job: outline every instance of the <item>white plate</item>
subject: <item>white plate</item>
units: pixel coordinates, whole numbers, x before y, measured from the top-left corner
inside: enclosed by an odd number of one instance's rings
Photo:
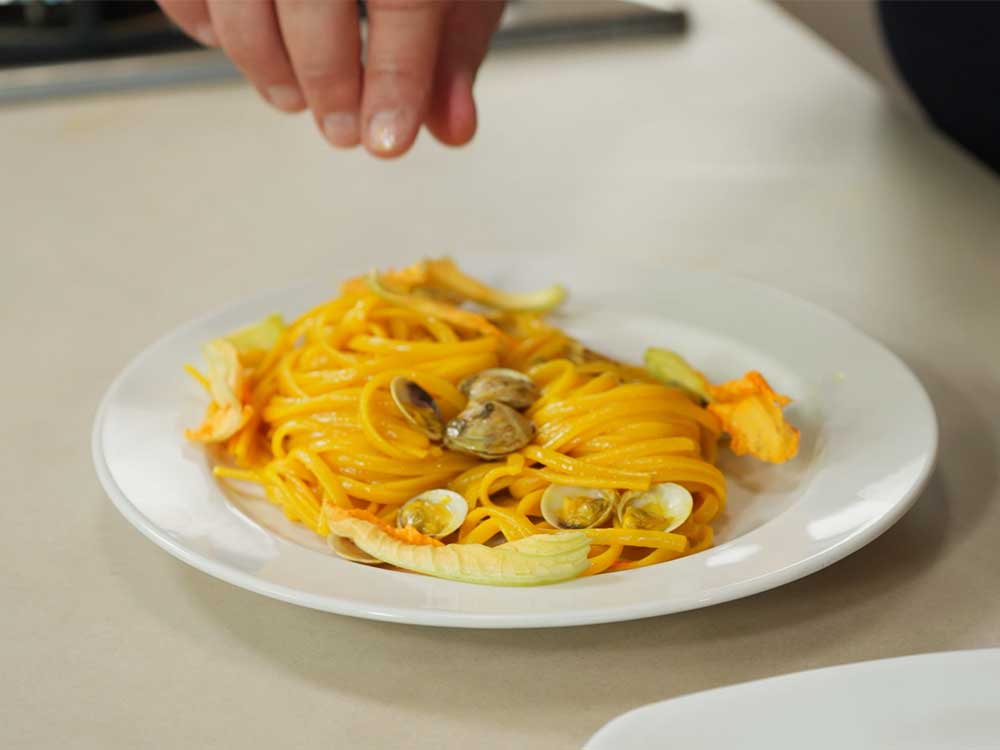
[[[514,263],[478,261],[467,269],[503,287],[521,289],[553,278],[564,281],[572,294],[560,323],[598,350],[638,362],[646,345],[668,346],[685,354],[714,380],[739,376],[748,369],[761,369],[776,389],[797,399],[788,414],[802,430],[801,456],[784,466],[764,466],[752,461],[725,459],[731,498],[713,550],[669,563],[538,588],[512,589],[463,584],[351,564],[327,554],[318,538],[288,522],[273,505],[233,495],[213,479],[205,451],[181,438],[183,428],[200,422],[205,397],[182,369],[184,362],[197,361],[202,343],[277,310],[291,316],[336,293],[337,281],[364,269],[353,267],[301,288],[265,293],[180,327],[139,355],[112,384],[99,410],[93,432],[93,458],[104,487],[124,516],[149,538],[185,562],[233,584],[295,604],[359,617],[433,625],[469,627],[537,627],[620,621],[702,607],[767,590],[819,570],[875,539],[905,513],[929,475],[936,454],[937,428],[932,406],[918,381],[894,355],[832,314],[784,293],[742,279],[706,273],[604,267],[543,257],[531,260],[531,273],[519,273]]]
[[[735,746],[743,750],[773,750],[777,748],[808,748],[812,750],[994,750],[1000,746],[1000,648],[902,657],[807,671],[689,695],[635,709],[609,722],[591,738],[583,750],[617,750],[625,748],[682,747],[686,750],[713,750]]]

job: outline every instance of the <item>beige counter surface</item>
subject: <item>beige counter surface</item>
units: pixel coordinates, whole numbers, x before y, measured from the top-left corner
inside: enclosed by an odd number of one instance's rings
[[[694,32],[683,42],[649,41],[498,55],[481,77],[482,130],[473,147],[450,152],[424,138],[411,156],[392,164],[327,150],[306,120],[270,114],[242,85],[203,87],[36,104],[0,110],[0,315],[3,470],[0,643],[0,747],[46,748],[577,747],[607,719],[640,704],[702,689],[814,667],[894,655],[1000,645],[1000,345],[1000,181],[917,123],[892,113],[875,86],[772,7],[719,0],[695,3]],[[185,566],[148,542],[120,517],[100,488],[90,462],[90,425],[101,393],[132,356],[168,329],[231,299],[320,273],[332,257],[356,256],[360,268],[443,251],[463,256],[515,249],[606,257],[609,268],[635,260],[736,272],[804,296],[848,318],[896,351],[920,375],[942,423],[940,466],[913,510],[880,540],[821,573],[765,594],[700,611],[630,623],[547,631],[458,631],[365,622],[301,609],[234,588]]]

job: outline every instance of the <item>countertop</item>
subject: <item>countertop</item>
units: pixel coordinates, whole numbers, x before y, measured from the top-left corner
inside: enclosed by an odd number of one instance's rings
[[[409,747],[572,748],[625,709],[680,694],[820,666],[913,653],[1000,645],[1000,488],[997,481],[1000,447],[1000,181],[918,122],[896,113],[874,84],[779,11],[763,4],[697,0],[690,37],[504,53],[490,59],[479,81],[482,130],[470,148],[449,151],[423,137],[415,152],[395,164],[326,148],[307,119],[274,115],[243,85],[200,86],[0,108],[1,369],[4,492],[0,632],[0,745],[12,748]],[[827,306],[885,343],[913,368],[932,396],[941,424],[940,465],[914,509],[883,537],[829,569],[774,591],[709,609],[622,624],[543,631],[458,631],[366,622],[302,609],[239,590],[185,566],[142,538],[119,516],[98,485],[89,456],[90,427],[100,395],[132,356],[171,327],[232,299],[320,273],[333,257],[356,256],[360,269],[446,251],[460,257],[513,251],[574,253],[605,258],[609,269],[633,262],[724,270],[761,280]]]

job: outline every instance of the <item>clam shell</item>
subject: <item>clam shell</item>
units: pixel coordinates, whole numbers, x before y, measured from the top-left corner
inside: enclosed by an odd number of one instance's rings
[[[427,435],[432,441],[439,442],[443,438],[444,425],[439,408],[431,395],[417,383],[401,376],[393,379],[390,384],[389,390],[393,401],[407,420]]]
[[[609,490],[563,485],[550,485],[543,494],[540,501],[541,512],[546,521],[557,529],[582,529],[595,527],[607,520],[616,506],[617,495],[613,490]],[[575,508],[566,507],[569,501],[581,501]]]
[[[625,528],[637,528],[662,531],[671,531],[684,523],[693,511],[693,499],[691,493],[683,486],[673,483],[660,483],[652,485],[647,491],[631,491],[624,494],[618,506],[617,513],[620,525]]]
[[[540,394],[538,388],[529,376],[516,370],[501,368],[492,368],[480,372],[466,378],[459,385],[459,390],[468,397],[471,402],[497,401],[517,410],[526,409],[536,401]]]
[[[489,460],[497,459],[514,452],[531,442],[535,434],[533,423],[511,407],[498,401],[488,401],[484,403],[470,403],[465,410],[447,424],[444,436],[444,446],[456,451],[473,455]]]
[[[404,503],[397,512],[396,525],[401,528],[411,526],[421,533],[437,538],[443,538],[458,529],[464,521],[468,512],[468,504],[463,496],[456,492],[444,489],[436,489],[423,492]],[[432,506],[433,512],[429,512],[427,506]]]

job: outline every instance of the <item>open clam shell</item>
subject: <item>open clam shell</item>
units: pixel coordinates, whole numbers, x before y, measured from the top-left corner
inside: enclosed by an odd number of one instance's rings
[[[453,491],[442,489],[436,489],[423,492],[404,503],[397,512],[396,525],[401,528],[412,527],[423,534],[437,538],[442,538],[458,529],[464,521],[468,512],[468,504],[462,495]]]
[[[584,529],[598,526],[609,518],[617,502],[617,494],[612,490],[589,488],[565,485],[550,485],[542,495],[540,503],[541,512],[545,520],[554,527],[561,529]]]
[[[682,486],[674,483],[656,483],[645,491],[631,491],[624,494],[618,506],[617,512],[620,525],[624,528],[630,528],[663,531],[671,531],[684,523],[693,511],[693,498],[690,492]]]
[[[390,383],[389,391],[394,402],[406,419],[423,432],[433,441],[438,442],[442,440],[444,429],[444,423],[439,409],[434,399],[427,391],[414,381],[401,376],[393,379]]]

